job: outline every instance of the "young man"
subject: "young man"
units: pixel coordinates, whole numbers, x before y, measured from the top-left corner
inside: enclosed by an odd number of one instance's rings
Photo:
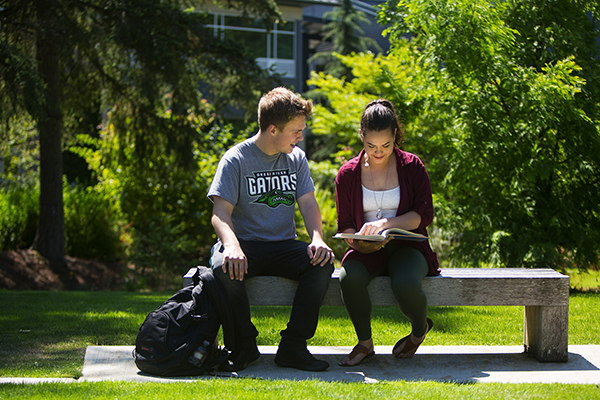
[[[312,103],[302,99],[286,88],[275,88],[261,98],[258,109],[259,133],[228,150],[220,161],[208,194],[213,203],[212,223],[219,239],[212,249],[211,266],[216,277],[223,285],[233,308],[236,348],[220,369],[228,371],[240,371],[260,356],[256,343],[257,331],[251,320],[249,303],[244,280],[259,275],[282,276],[299,282],[287,328],[280,333],[282,337],[275,360],[277,365],[311,371],[327,370],[329,363],[312,357],[305,342],[314,335],[317,326],[320,306],[328,287],[333,267],[334,254],[323,240],[321,214],[314,195],[314,187],[304,152],[295,145],[303,139],[302,133],[306,126],[306,119],[312,113]],[[303,217],[306,228],[312,240],[310,244],[296,240],[294,213],[296,201]]]

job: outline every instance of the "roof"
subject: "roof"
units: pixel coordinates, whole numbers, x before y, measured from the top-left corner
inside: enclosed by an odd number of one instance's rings
[[[296,6],[304,7],[312,5],[328,5],[335,6],[339,5],[340,1],[338,0],[278,0],[276,1],[279,5]]]
[[[299,6],[303,2],[302,7],[315,6],[324,10],[329,10],[333,7],[341,6],[341,0],[317,0],[313,1],[309,0],[305,1],[303,0],[299,1],[281,0],[277,2],[282,5],[294,5]],[[384,0],[366,0],[362,1],[358,0],[352,0],[353,5],[355,9],[363,12],[366,14],[374,17],[377,16],[377,7],[386,1]]]

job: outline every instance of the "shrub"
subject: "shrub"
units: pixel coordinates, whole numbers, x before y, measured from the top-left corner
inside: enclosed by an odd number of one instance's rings
[[[110,262],[121,260],[123,256],[123,247],[119,238],[119,211],[109,197],[99,186],[87,187],[80,185],[64,186],[65,217],[65,253],[75,257],[88,258]]]
[[[338,260],[343,256],[347,247],[344,241],[333,239],[332,237],[337,231],[337,215],[335,199],[335,179],[338,169],[331,163],[326,161],[317,163],[309,160],[311,175],[315,184],[315,196],[321,213],[323,230],[323,237],[325,241],[333,250]],[[306,231],[302,217],[298,209],[296,209],[295,221],[297,227],[298,239],[303,241],[310,242],[310,239]]]
[[[39,187],[35,186],[18,186],[8,185],[0,189],[0,250],[4,251],[9,250],[20,249],[29,247],[32,243],[35,237],[39,212]]]
[[[209,105],[206,109],[184,116],[174,115],[168,110],[156,117],[153,123],[159,124],[169,134],[164,137],[154,137],[147,135],[143,123],[130,117],[132,111],[124,107],[117,107],[110,113],[97,139],[82,135],[78,137],[79,146],[70,148],[73,152],[85,158],[98,181],[98,187],[117,209],[121,224],[121,237],[125,250],[125,258],[134,268],[134,277],[128,285],[133,288],[171,289],[175,283],[188,268],[198,264],[200,259],[208,257],[216,237],[210,221],[213,204],[205,197],[221,155],[234,141],[230,126],[219,126],[212,123]]]

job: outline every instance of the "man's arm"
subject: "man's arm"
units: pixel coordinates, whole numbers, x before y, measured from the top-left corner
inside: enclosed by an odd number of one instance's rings
[[[226,273],[228,272],[231,279],[243,280],[248,268],[247,258],[241,248],[233,228],[233,224],[231,217],[234,206],[226,200],[218,196],[213,196],[213,209],[211,221],[216,233],[224,247],[222,270]]]
[[[297,202],[305,224],[308,233],[312,240],[308,248],[308,254],[313,265],[325,266],[328,262],[333,262],[335,257],[333,252],[324,241],[322,235],[322,222],[320,210],[317,202],[314,196],[314,191],[310,191],[299,198]]]

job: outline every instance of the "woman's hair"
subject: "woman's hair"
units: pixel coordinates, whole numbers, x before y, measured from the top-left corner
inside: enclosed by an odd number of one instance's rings
[[[363,111],[361,118],[360,129],[363,136],[368,131],[382,131],[390,128],[394,137],[394,146],[400,148],[404,139],[404,127],[400,122],[398,118],[393,104],[389,101],[385,99],[380,99],[369,102]]]
[[[308,118],[312,112],[312,102],[309,100],[304,100],[288,89],[283,87],[278,87],[270,91],[262,96],[259,102],[258,111],[258,120],[260,131],[266,131],[272,124],[281,129],[296,117],[302,115]]]

